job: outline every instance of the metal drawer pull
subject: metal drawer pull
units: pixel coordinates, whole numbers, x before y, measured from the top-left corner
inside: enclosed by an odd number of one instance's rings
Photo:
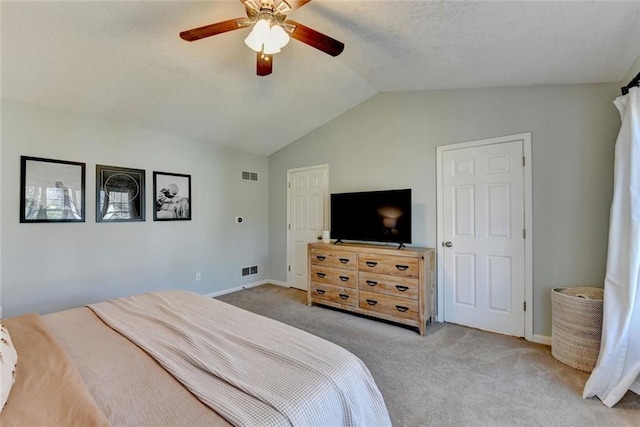
[[[321,289],[318,289],[316,290],[318,294],[322,295],[326,293],[326,291]]]
[[[345,300],[349,298],[349,295],[343,294],[339,294],[340,298],[344,300]]]
[[[409,308],[404,306],[396,305],[396,309],[401,312],[405,312],[408,311]]]
[[[371,267],[375,267],[378,263],[377,262],[367,261],[365,262],[367,266]]]
[[[349,259],[345,258],[339,258],[339,261],[343,264],[347,264],[349,261]]]
[[[324,261],[326,258],[326,256],[317,255],[316,258],[320,261]]]
[[[322,273],[318,272],[319,273],[316,273],[319,278],[324,278],[326,275],[326,273]]]
[[[378,303],[377,301],[369,299],[366,299],[366,301],[369,305],[374,306]]]
[[[397,285],[396,284],[396,288],[400,291],[403,292],[409,289],[407,286]]]
[[[375,286],[379,283],[377,281],[367,280],[366,279],[366,283],[370,286]]]
[[[396,265],[396,268],[401,271],[404,271],[408,269],[410,267],[406,265]]]
[[[345,282],[349,280],[349,277],[345,276],[339,276],[340,280],[344,282]]]

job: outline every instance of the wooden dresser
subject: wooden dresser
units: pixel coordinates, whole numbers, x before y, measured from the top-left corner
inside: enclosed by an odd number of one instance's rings
[[[434,316],[435,250],[428,248],[399,248],[388,246],[357,244],[339,244],[311,243],[308,247],[309,264],[308,297],[308,305],[321,304],[403,324],[417,327],[421,335],[425,334],[425,324]]]

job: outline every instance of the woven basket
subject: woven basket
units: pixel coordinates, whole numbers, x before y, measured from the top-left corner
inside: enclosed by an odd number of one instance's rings
[[[599,355],[602,327],[603,305],[603,289],[590,287],[577,287],[573,288],[553,288],[552,293],[552,356],[561,362],[576,369],[587,372],[591,372],[595,366]]]

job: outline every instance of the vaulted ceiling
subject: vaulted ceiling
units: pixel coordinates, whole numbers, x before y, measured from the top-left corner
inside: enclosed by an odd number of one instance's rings
[[[122,122],[267,156],[380,92],[588,83],[619,82],[640,55],[640,2],[603,2],[349,1],[314,0],[294,12],[288,17],[346,43],[344,53],[334,58],[293,39],[274,59],[273,73],[266,77],[256,77],[255,54],[243,42],[250,29],[238,30],[190,43],[178,38],[179,31],[246,15],[244,7],[240,1],[116,1],[46,2],[10,1],[1,2],[1,94],[5,98]]]

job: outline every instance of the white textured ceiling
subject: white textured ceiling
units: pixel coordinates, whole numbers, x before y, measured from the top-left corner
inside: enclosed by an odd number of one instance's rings
[[[346,43],[344,54],[334,58],[294,40],[274,58],[273,74],[267,77],[255,76],[255,54],[242,43],[249,29],[242,29],[190,43],[177,37],[180,31],[244,15],[244,6],[237,0],[201,2],[179,1],[89,1],[1,2],[1,93],[4,98],[110,119],[267,156],[381,91],[396,91],[586,83],[619,82],[640,55],[640,2],[575,2],[344,1],[315,0],[291,14],[290,18]]]

